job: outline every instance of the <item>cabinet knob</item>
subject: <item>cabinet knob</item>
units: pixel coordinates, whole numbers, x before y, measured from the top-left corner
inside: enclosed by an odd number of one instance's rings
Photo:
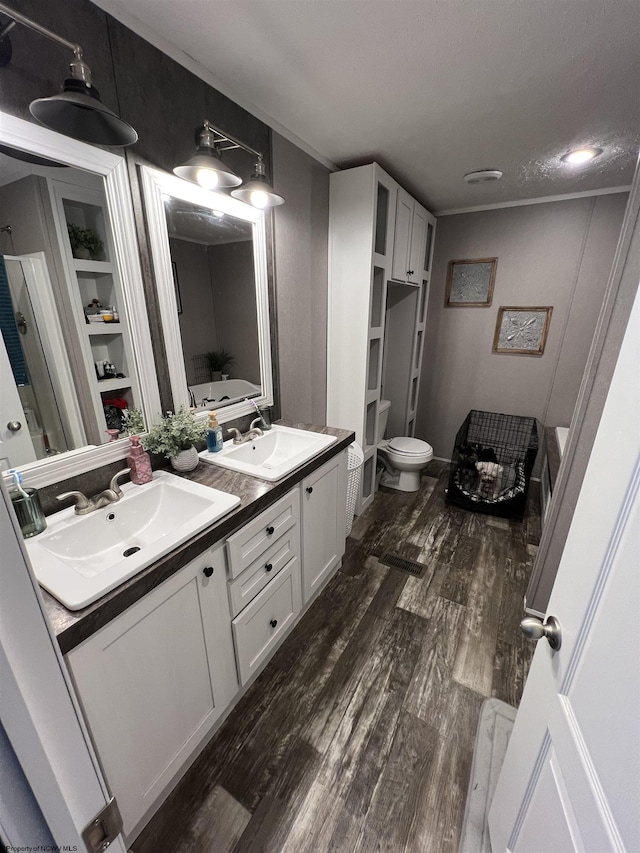
[[[208,566],[203,569],[203,573],[206,577],[210,577],[212,576],[214,572],[214,568],[210,566]]]
[[[312,488],[311,486],[306,488],[306,492],[309,494],[312,494],[313,492],[313,486]]]
[[[273,568],[273,567],[272,563],[267,563],[266,565],[265,563],[265,568],[266,572],[270,572]]]
[[[270,622],[270,624],[274,629],[277,625],[278,624],[276,619],[271,619]]]
[[[266,529],[266,531],[267,535],[271,535],[275,532],[275,528],[272,526],[268,526]]]

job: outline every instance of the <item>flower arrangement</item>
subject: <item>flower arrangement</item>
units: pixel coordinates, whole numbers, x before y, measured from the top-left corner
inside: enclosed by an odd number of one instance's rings
[[[87,255],[91,258],[96,259],[103,255],[104,246],[100,238],[90,229],[84,229],[72,223],[67,223],[67,228],[72,251],[74,257],[87,259]]]
[[[184,405],[175,413],[169,412],[157,423],[150,430],[141,440],[144,449],[156,453],[160,453],[169,459],[176,457],[181,451],[188,450],[197,442],[205,440],[207,429],[206,419],[196,420],[190,410]]]

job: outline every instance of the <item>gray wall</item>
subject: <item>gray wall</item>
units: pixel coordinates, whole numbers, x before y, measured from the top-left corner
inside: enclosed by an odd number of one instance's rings
[[[456,432],[471,408],[533,416],[548,425],[569,425],[602,302],[628,195],[616,194],[443,217],[438,222],[431,289],[430,293],[416,433],[434,447],[435,456],[450,458]],[[545,353],[539,357],[495,354],[491,353],[498,308],[502,306],[554,306]],[[449,260],[498,256],[498,264],[492,305],[488,308],[444,308],[446,272]]]
[[[235,358],[235,364],[227,371],[231,377],[245,379],[256,384],[261,385],[260,361],[257,331],[257,314],[253,246],[251,240],[208,247],[208,251],[213,289],[219,348],[224,349]]]
[[[278,134],[272,133],[272,149],[274,182],[278,190],[286,199],[286,204],[275,209],[275,266],[281,407],[282,415],[297,421],[326,424],[326,333],[327,323],[329,170]]]
[[[212,286],[207,246],[183,240],[172,238],[170,242],[171,258],[176,264],[182,310],[179,320],[183,351],[188,384],[195,384],[193,356],[211,351],[218,348]]]

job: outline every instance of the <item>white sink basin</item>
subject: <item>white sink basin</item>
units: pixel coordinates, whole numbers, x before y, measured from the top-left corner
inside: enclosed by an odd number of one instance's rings
[[[261,436],[241,445],[234,445],[232,439],[225,442],[222,450],[216,453],[204,451],[199,454],[204,461],[269,481],[278,480],[306,462],[336,441],[336,437],[283,426],[275,425]]]
[[[116,587],[171,550],[210,525],[240,504],[240,498],[181,478],[167,472],[155,472],[152,482],[141,486],[128,483],[122,487],[125,496],[119,501],[83,516],[76,516],[72,506],[47,518],[47,530],[25,542],[38,582],[70,610],[81,609]]]

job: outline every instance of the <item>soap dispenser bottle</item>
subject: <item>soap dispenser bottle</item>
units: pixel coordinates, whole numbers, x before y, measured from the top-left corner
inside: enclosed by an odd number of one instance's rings
[[[153,478],[150,456],[143,448],[140,444],[139,436],[135,435],[130,436],[130,454],[126,460],[130,470],[130,478],[132,483],[140,485],[150,482]]]
[[[209,422],[206,441],[207,443],[207,450],[210,452],[220,452],[223,448],[223,440],[222,429],[218,422],[215,411],[209,414]]]

